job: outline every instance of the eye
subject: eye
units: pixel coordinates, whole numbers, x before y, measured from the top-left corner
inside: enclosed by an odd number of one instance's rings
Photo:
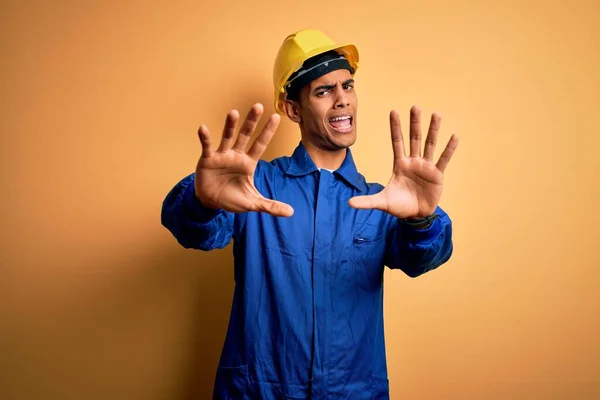
[[[348,84],[344,85],[344,90],[352,90],[354,88],[354,84]]]
[[[322,90],[324,91],[320,91],[315,94],[319,97],[325,96],[326,95],[330,93],[330,91],[328,90]]]

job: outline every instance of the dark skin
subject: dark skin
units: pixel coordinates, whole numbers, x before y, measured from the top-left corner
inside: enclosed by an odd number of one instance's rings
[[[298,101],[286,101],[285,106],[286,113],[291,120],[299,124],[303,144],[317,167],[333,170],[339,168],[345,157],[347,148],[353,145],[356,140],[356,124],[358,100],[354,89],[355,83],[348,70],[338,70],[327,74],[313,81],[302,89]],[[333,118],[342,116],[349,117],[349,129],[340,130],[335,128],[329,121]]]
[[[203,150],[196,169],[195,189],[197,198],[207,207],[220,208],[233,212],[257,211],[270,213],[275,216],[290,217],[293,213],[292,207],[284,203],[264,198],[254,186],[253,178],[257,163],[273,136],[280,122],[280,117],[276,113],[270,116],[265,126],[248,149],[248,144],[263,113],[263,106],[257,103],[249,112],[236,138],[235,133],[240,114],[235,110],[228,113],[220,145],[216,151],[212,145],[208,129],[203,124],[198,131]],[[390,112],[390,127],[394,161],[392,175],[386,187],[379,194],[353,197],[349,201],[350,206],[359,209],[379,209],[401,219],[414,219],[423,218],[434,213],[442,194],[444,172],[458,145],[458,136],[452,135],[438,160],[434,164],[433,155],[438,140],[441,118],[435,112],[431,117],[424,148],[422,153],[421,111],[414,105],[410,111],[409,154],[406,154],[404,140],[398,112]],[[303,144],[314,163],[320,168],[337,169],[343,162],[347,150],[356,140],[356,121],[357,99],[352,78],[348,70],[338,70],[325,75],[303,88],[298,102],[286,101],[285,108],[288,117],[300,126]]]

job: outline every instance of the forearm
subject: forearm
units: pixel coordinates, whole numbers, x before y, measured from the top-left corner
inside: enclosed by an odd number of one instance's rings
[[[183,247],[208,251],[213,249],[226,247],[229,243],[233,234],[234,214],[221,210],[216,210],[204,207],[196,197],[194,190],[194,173],[181,180],[168,194],[162,204],[161,221],[162,225],[166,227]]]
[[[435,212],[439,215],[426,229],[420,229],[397,219],[394,221],[388,237],[388,245],[386,251],[386,265],[393,269],[400,269],[413,278],[436,268],[448,261],[453,251],[452,234],[452,224],[450,218],[439,206]]]

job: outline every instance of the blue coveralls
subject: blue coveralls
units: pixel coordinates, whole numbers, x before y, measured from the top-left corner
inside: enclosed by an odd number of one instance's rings
[[[274,217],[266,213],[235,213],[204,208],[194,195],[194,175],[187,176],[170,191],[163,204],[162,221],[182,246],[206,251],[227,246],[233,237],[235,291],[229,325],[216,376],[214,399],[389,399],[389,393],[385,351],[383,317],[383,279],[384,265],[401,270],[411,277],[416,277],[445,263],[452,254],[451,220],[438,206],[439,217],[428,229],[416,230],[389,214],[378,210],[355,210],[347,202],[352,196],[377,193],[383,189],[382,185],[368,182],[358,173],[349,149],[341,167],[334,172],[317,169],[301,142],[291,157],[281,157],[270,162],[258,161],[254,181],[257,190],[266,197],[290,204],[295,210],[291,218]]]

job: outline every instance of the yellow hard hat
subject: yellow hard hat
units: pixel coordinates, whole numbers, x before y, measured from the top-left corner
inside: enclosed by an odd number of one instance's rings
[[[285,39],[278,52],[275,61],[273,71],[274,96],[275,110],[281,114],[285,113],[283,106],[286,96],[285,85],[287,81],[294,72],[299,69],[306,60],[314,56],[333,50],[337,51],[339,54],[344,55],[354,70],[358,68],[359,55],[356,46],[352,44],[336,44],[321,31],[313,29],[305,29],[290,35]]]

